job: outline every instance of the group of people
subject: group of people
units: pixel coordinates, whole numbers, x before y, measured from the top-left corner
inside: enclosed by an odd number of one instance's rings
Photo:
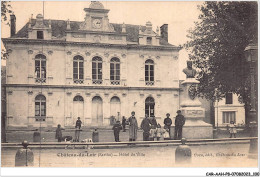
[[[165,119],[164,120],[164,127],[157,123],[155,117],[148,118],[148,115],[146,114],[144,119],[143,119],[141,124],[141,128],[143,131],[143,141],[152,141],[157,140],[170,139],[172,121],[168,112]],[[129,123],[129,141],[136,141],[137,137],[138,124],[135,116],[135,112],[134,111],[130,114],[132,115],[126,120],[124,116],[122,120],[122,124],[121,126],[120,121],[117,121],[112,128],[114,132],[115,141],[117,142],[119,141],[119,137],[120,131],[121,130],[125,131],[125,125]],[[185,119],[180,110],[179,111],[178,109],[177,114],[175,121],[175,126],[174,139],[181,139],[182,137],[182,128],[185,123]]]
[[[164,127],[157,123],[156,119],[153,117],[150,119],[149,120],[147,113],[141,124],[141,128],[143,131],[143,141],[152,141],[157,140],[170,139],[171,131],[172,120],[171,120],[169,112],[168,114],[167,112],[166,117],[164,120]],[[185,123],[185,119],[180,110],[178,110],[177,113],[178,114],[176,117],[175,122],[175,126],[174,139],[181,139],[182,137],[182,128]]]
[[[141,124],[141,128],[143,131],[143,141],[152,141],[157,140],[170,139],[172,121],[168,112],[165,119],[164,120],[164,124],[163,128],[160,124],[159,125],[154,117],[148,118],[148,115],[146,114],[144,119],[143,119]],[[113,125],[112,129],[114,133],[114,137],[116,142],[119,142],[119,135],[121,130],[126,131],[125,127],[129,124],[129,141],[136,141],[137,139],[137,135],[138,125],[137,120],[135,116],[135,112],[133,111],[132,111],[131,115],[127,120],[124,116],[122,119],[122,126],[120,122],[121,121],[115,121],[117,122]],[[185,119],[180,110],[179,111],[178,109],[177,114],[175,121],[175,126],[174,139],[181,139],[182,137],[182,128],[185,123]],[[82,122],[79,116],[77,122],[76,120],[75,131],[75,136],[74,140],[75,142],[79,142],[80,133],[82,124]],[[56,130],[56,134],[55,138],[60,142],[62,141],[62,129],[60,124],[59,124]]]

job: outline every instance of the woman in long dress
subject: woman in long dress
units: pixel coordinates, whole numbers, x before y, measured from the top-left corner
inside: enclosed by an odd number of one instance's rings
[[[135,116],[135,112],[133,111],[132,110],[131,117],[128,118],[129,126],[129,141],[136,141],[137,137],[138,124],[136,119]]]

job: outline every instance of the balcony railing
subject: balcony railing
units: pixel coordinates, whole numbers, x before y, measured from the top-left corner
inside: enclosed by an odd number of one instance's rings
[[[102,80],[94,79],[92,80],[92,84],[100,84],[98,85],[102,84],[103,81]]]
[[[38,121],[45,121],[46,120],[46,116],[35,116],[35,120]]]
[[[75,79],[73,80],[75,84],[83,84],[84,83],[84,79]]]
[[[46,83],[46,78],[35,78],[35,82],[38,83]]]
[[[145,81],[146,86],[153,86],[155,82],[153,81]]]
[[[120,85],[120,80],[112,80],[110,81],[111,85]]]

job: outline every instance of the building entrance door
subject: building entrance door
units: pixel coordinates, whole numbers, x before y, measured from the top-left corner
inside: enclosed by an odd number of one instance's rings
[[[116,97],[112,97],[110,103],[110,116],[115,116],[113,117],[117,120],[121,120],[121,107],[120,100],[119,98],[115,96]]]
[[[95,126],[97,125],[100,126],[103,124],[103,104],[102,100],[99,96],[95,96],[92,100],[92,122],[91,124]]]
[[[80,118],[83,123],[84,117],[84,101],[82,97],[80,96],[76,96],[75,98],[74,96],[73,105],[73,116],[72,120],[74,121],[70,122],[71,126],[75,126],[77,118],[80,117]]]

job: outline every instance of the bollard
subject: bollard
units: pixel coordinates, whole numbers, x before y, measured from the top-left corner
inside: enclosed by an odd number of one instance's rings
[[[182,138],[181,141],[182,144],[177,147],[175,153],[175,163],[191,163],[191,150],[189,146],[184,143],[186,143],[186,139],[184,138]]]
[[[15,166],[17,167],[30,166],[34,166],[34,156],[33,152],[29,149],[26,147],[30,144],[26,141],[24,141],[22,142],[23,148],[19,149],[16,153],[15,160]]]
[[[95,142],[99,142],[99,133],[96,128],[95,130],[92,134],[92,141]]]
[[[39,130],[36,130],[33,135],[33,142],[40,142],[41,140],[40,136],[40,132],[37,131]]]

